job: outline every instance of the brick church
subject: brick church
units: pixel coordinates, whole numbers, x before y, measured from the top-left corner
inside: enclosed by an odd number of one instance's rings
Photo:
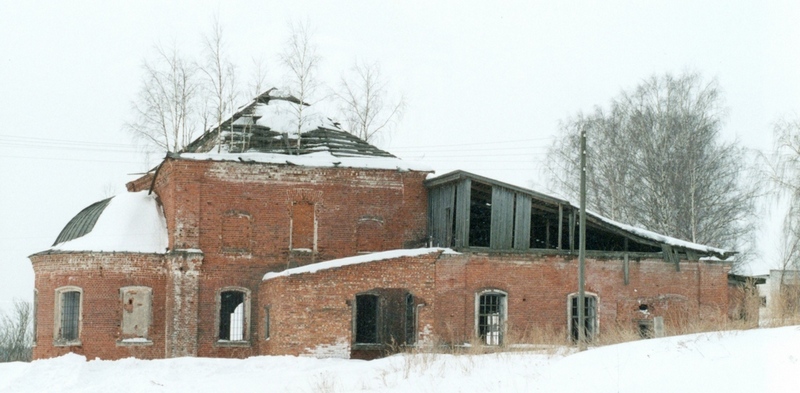
[[[30,256],[35,274],[35,359],[75,352],[91,358],[245,357],[259,355],[304,355],[321,357],[374,358],[397,348],[435,344],[499,346],[525,342],[526,335],[539,328],[560,332],[566,342],[577,335],[578,209],[567,201],[460,170],[433,178],[431,169],[402,160],[343,131],[338,124],[306,108],[302,126],[292,125],[292,110],[304,103],[271,90],[255,98],[221,125],[198,138],[181,152],[168,154],[154,170],[127,184],[128,192],[90,205],[68,222],[51,248]],[[657,317],[669,328],[692,318],[725,318],[729,305],[727,277],[733,252],[677,240],[588,213],[587,218],[585,328],[590,338],[602,335],[606,325],[628,327],[648,336]]]

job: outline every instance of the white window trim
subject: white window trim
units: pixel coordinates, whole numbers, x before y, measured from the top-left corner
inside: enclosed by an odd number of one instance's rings
[[[251,334],[250,322],[251,318],[251,291],[247,288],[235,286],[225,286],[216,291],[215,324],[214,333],[215,341],[214,339],[215,346],[224,346],[249,347],[251,344],[250,340]],[[220,330],[221,294],[228,291],[235,291],[244,293],[244,325],[243,340],[224,340],[219,338]]]
[[[480,313],[480,300],[481,296],[489,294],[495,294],[502,295],[501,302],[501,319],[500,323],[501,327],[499,342],[497,346],[501,346],[504,344],[504,340],[507,334],[507,322],[509,317],[508,302],[508,293],[505,291],[497,289],[486,289],[475,293],[474,302],[474,336],[480,340],[479,311]],[[482,342],[482,345],[489,346],[494,346],[496,345],[486,344]]]
[[[82,345],[81,338],[82,332],[83,310],[84,292],[82,288],[75,286],[65,286],[54,289],[55,299],[53,332],[54,346],[58,347],[69,346],[78,346]],[[62,339],[60,334],[62,315],[62,294],[67,292],[76,292],[80,293],[78,307],[78,325],[77,338],[69,341]]]

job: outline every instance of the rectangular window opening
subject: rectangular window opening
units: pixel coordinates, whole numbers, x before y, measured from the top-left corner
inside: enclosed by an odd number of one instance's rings
[[[220,298],[219,340],[236,341],[241,341],[245,339],[245,293],[238,291],[226,291],[221,293]]]
[[[591,340],[596,336],[597,320],[597,296],[587,295],[584,298],[584,314],[585,318],[584,323],[584,334],[587,341]],[[579,332],[578,331],[579,322],[578,309],[578,295],[571,296],[570,307],[570,335],[573,341],[578,341]]]
[[[78,339],[79,335],[80,303],[80,292],[76,291],[70,291],[61,293],[61,310],[60,333],[59,335],[60,339],[67,341],[74,341]]]
[[[378,328],[378,314],[379,298],[375,295],[366,294],[356,296],[356,324],[355,328],[356,332],[355,340],[357,344],[375,344],[379,343]]]
[[[505,295],[497,293],[480,294],[478,308],[478,334],[483,344],[488,345],[501,345],[503,338],[503,326],[505,318],[505,313],[503,301]]]

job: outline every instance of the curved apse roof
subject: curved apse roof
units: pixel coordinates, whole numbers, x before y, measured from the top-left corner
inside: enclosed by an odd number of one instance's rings
[[[55,251],[82,251],[164,253],[168,245],[166,222],[161,206],[157,203],[155,194],[150,194],[146,191],[125,193],[94,203],[77,214],[62,230],[51,249]]]
[[[100,216],[107,206],[113,197],[92,204],[81,211],[72,219],[68,223],[59,234],[52,246],[54,246],[83,236],[91,232]]]

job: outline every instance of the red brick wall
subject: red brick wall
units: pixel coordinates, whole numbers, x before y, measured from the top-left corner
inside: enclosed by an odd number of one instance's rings
[[[518,338],[524,337],[532,327],[561,330],[567,336],[567,299],[570,294],[577,292],[577,258],[565,256],[520,254],[465,254],[461,255],[443,255],[436,265],[437,308],[435,325],[437,334],[445,340],[452,342],[468,342],[474,334],[474,308],[475,294],[484,289],[498,289],[507,292],[509,334]],[[586,291],[598,295],[598,312],[601,335],[605,326],[635,327],[638,320],[664,316],[667,327],[684,322],[689,315],[710,318],[719,318],[726,316],[728,304],[727,273],[730,267],[726,264],[682,261],[680,272],[676,271],[675,265],[659,259],[632,259],[629,263],[629,285],[624,285],[623,260],[586,258]],[[639,312],[639,304],[648,304],[648,315]]]
[[[308,355],[348,357],[352,341],[353,302],[356,294],[378,288],[395,288],[408,290],[422,306],[418,307],[417,324],[417,341],[428,339],[425,333],[432,330],[436,298],[434,294],[434,262],[440,251],[416,257],[405,257],[323,270],[316,273],[299,274],[269,279],[262,283],[259,298],[261,306],[258,310],[258,330],[262,337],[258,342],[260,354]],[[270,308],[270,340],[263,340],[265,306]]]
[[[90,358],[116,359],[134,356],[140,358],[163,358],[165,353],[164,336],[165,273],[163,257],[159,255],[128,253],[88,253],[67,252],[48,254],[38,254],[31,257],[35,275],[35,287],[38,292],[36,344],[33,358],[45,358],[58,356],[70,352],[83,354]],[[152,317],[148,332],[152,345],[145,346],[131,345],[118,345],[117,341],[122,338],[121,325],[123,307],[119,290],[126,286],[144,286],[152,288]],[[82,325],[80,331],[81,346],[54,346],[55,289],[64,286],[76,286],[82,288]]]

